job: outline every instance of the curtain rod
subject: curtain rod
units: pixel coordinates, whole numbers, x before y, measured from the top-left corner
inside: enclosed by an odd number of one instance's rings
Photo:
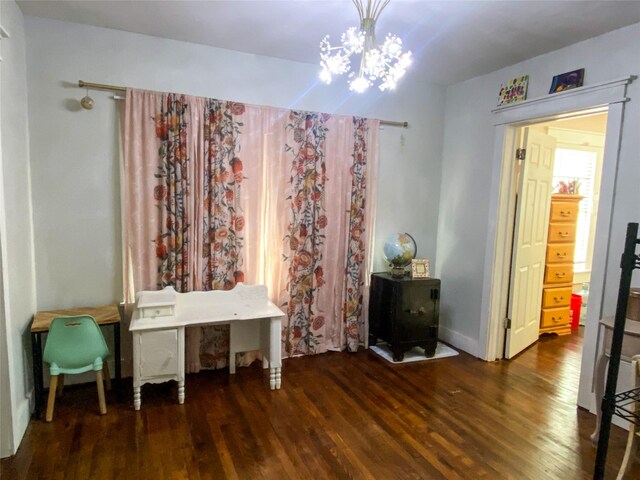
[[[117,91],[126,92],[126,87],[110,85],[106,84],[102,84],[87,82],[80,80],[78,82],[78,87],[83,88],[89,88],[93,89],[104,90]]]
[[[102,90],[116,91],[121,92],[125,92],[127,87],[104,84],[86,82],[79,79],[78,84],[78,88],[84,88]],[[404,121],[394,121],[380,120],[380,125],[393,126],[408,128],[408,122]]]

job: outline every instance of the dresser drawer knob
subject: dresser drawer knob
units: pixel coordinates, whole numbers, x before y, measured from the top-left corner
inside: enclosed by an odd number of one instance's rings
[[[566,257],[567,253],[565,252],[557,252],[556,255],[558,257]]]
[[[555,275],[558,278],[564,277],[566,276],[566,272],[556,272]]]
[[[560,213],[561,216],[569,216],[571,212],[569,211],[567,211],[561,210]]]
[[[553,298],[555,302],[559,302],[563,301],[564,297],[562,296],[560,297],[553,297]]]
[[[569,236],[569,232],[558,232],[558,236],[563,237],[567,237]]]

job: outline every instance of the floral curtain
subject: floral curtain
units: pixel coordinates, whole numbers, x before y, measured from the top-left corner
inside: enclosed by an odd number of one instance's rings
[[[124,238],[127,255],[125,285],[136,290],[158,289],[170,284],[180,291],[230,289],[238,282],[267,285],[272,300],[286,313],[282,336],[284,356],[292,356],[344,349],[354,351],[363,343],[366,327],[366,274],[370,269],[377,154],[378,120],[288,110],[168,93],[128,90],[124,116]],[[197,328],[187,330],[187,371],[226,366],[229,333],[222,327]],[[249,363],[254,357],[246,356],[240,362]]]

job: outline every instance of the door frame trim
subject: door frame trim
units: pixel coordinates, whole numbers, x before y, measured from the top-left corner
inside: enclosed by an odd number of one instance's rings
[[[508,291],[514,198],[514,166],[512,161],[518,144],[518,132],[521,127],[542,122],[572,117],[585,111],[608,112],[600,198],[592,270],[592,285],[585,331],[585,348],[587,336],[597,337],[597,324],[601,314],[604,291],[614,197],[625,103],[630,99],[626,97],[627,86],[637,77],[631,75],[626,77],[494,109],[494,149],[492,161],[492,181],[489,208],[487,243],[485,254],[478,357],[490,361],[503,358],[503,346],[505,335],[503,321],[508,300]],[[583,395],[583,383],[590,385],[593,374],[593,362],[596,352],[594,339],[591,347],[583,349],[579,402]]]

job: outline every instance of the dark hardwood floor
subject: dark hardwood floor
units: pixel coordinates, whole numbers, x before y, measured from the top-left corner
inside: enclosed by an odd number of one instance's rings
[[[269,391],[267,374],[256,365],[240,369],[232,379],[226,370],[187,376],[185,405],[177,405],[175,384],[144,385],[142,411],[133,411],[130,380],[122,402],[111,392],[108,397],[108,414],[99,416],[95,384],[67,388],[63,397],[57,401],[53,423],[32,420],[16,456],[2,460],[0,473],[3,479],[343,479],[584,479],[592,476],[595,453],[589,439],[596,418],[575,406],[580,365],[581,335],[545,338],[511,362],[486,363],[462,353],[458,357],[394,366],[368,350],[355,354],[333,353],[284,361],[282,390]],[[627,432],[613,426],[606,475],[615,479],[623,454]],[[630,478],[640,478],[640,465],[636,463]]]

